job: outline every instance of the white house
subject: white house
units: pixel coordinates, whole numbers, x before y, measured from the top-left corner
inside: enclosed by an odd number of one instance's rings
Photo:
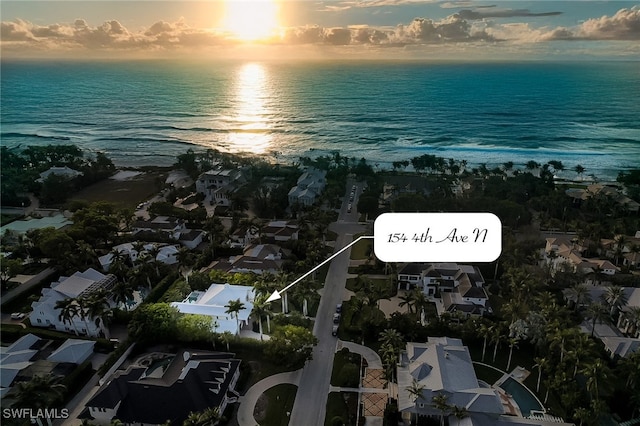
[[[66,166],[62,167],[52,167],[44,172],[40,173],[40,177],[35,181],[42,183],[51,175],[59,176],[67,179],[67,180],[75,178],[79,176],[83,175],[83,173],[72,169]]]
[[[77,272],[69,277],[60,277],[57,282],[53,282],[50,288],[42,288],[42,295],[39,300],[32,303],[32,311],[30,315],[30,321],[32,325],[37,327],[52,328],[63,332],[76,333],[95,337],[108,336],[108,330],[101,321],[96,324],[96,319],[80,315],[74,316],[65,321],[60,317],[61,310],[55,307],[56,303],[64,300],[82,298],[102,289],[108,291],[112,289],[117,280],[113,274],[105,275],[89,267],[85,272]],[[116,306],[112,299],[106,301],[112,306]]]
[[[177,308],[181,313],[188,314],[197,314],[206,315],[212,317],[214,321],[214,332],[218,333],[229,332],[235,334],[239,334],[240,330],[249,323],[249,318],[252,310],[255,293],[253,287],[248,286],[232,285],[227,283],[225,284],[213,284],[205,291],[193,291],[181,302],[173,302],[171,305]],[[236,314],[231,314],[226,312],[228,308],[226,306],[229,302],[239,300],[245,306]]]
[[[313,204],[324,189],[326,185],[326,171],[320,170],[313,168],[309,168],[298,178],[296,186],[292,187],[288,194],[289,205],[299,204],[305,206],[309,206]]]
[[[138,252],[132,243],[124,243],[113,247],[111,252],[98,258],[100,265],[105,272],[108,271],[113,261],[113,252],[118,252],[132,262],[136,262],[140,256],[144,255],[148,256],[150,251],[157,249],[157,253],[155,259],[160,262],[170,265],[177,263],[177,254],[179,250],[179,247],[175,245],[162,245],[155,243],[150,243],[144,244],[143,249]]]
[[[500,398],[495,389],[483,386],[479,383],[475,373],[469,352],[460,339],[428,337],[428,343],[419,343],[409,342],[400,357],[400,362],[397,368],[398,388],[398,409],[407,420],[413,415],[439,417],[440,413],[432,404],[433,397],[439,394],[444,394],[448,396],[448,402],[467,409],[469,416],[476,414],[489,416],[496,419],[504,413]],[[422,398],[414,398],[407,390],[415,383],[423,387]]]
[[[230,194],[237,190],[240,185],[245,182],[241,169],[218,169],[208,171],[201,174],[196,181],[196,191],[205,195],[205,201],[222,206],[229,206],[231,203],[229,198]]]

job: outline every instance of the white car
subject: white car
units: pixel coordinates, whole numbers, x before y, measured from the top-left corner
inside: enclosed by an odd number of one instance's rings
[[[11,319],[16,320],[20,320],[24,319],[26,315],[23,313],[12,313],[11,315]]]

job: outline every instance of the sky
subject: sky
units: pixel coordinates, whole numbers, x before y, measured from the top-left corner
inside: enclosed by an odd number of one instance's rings
[[[497,59],[559,59],[640,60],[640,3],[625,1],[530,1],[334,0],[328,1],[292,0],[117,1],[78,0],[57,1],[4,1],[0,3],[1,28],[0,41],[2,58],[173,58],[330,59]]]

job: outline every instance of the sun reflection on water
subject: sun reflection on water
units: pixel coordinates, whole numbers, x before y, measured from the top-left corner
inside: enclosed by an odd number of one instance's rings
[[[235,97],[234,102],[235,110],[232,114],[232,118],[235,125],[229,130],[228,141],[230,150],[238,152],[250,152],[256,154],[262,154],[268,151],[272,143],[272,136],[270,132],[269,110],[266,104],[266,100],[270,97],[267,71],[263,65],[255,63],[250,63],[242,66],[238,71],[235,86]]]

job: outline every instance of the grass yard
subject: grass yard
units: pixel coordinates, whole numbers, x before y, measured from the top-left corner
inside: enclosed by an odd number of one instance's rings
[[[335,353],[335,354],[331,379],[331,385],[335,386],[352,387],[359,387],[359,375],[361,360],[360,354],[352,353],[345,348]],[[345,370],[342,369],[349,364],[354,364],[357,368],[357,381],[355,374],[351,383],[344,383],[344,376]]]
[[[86,188],[73,195],[67,202],[79,201],[90,203],[101,201],[112,203],[121,208],[135,208],[137,204],[148,199],[160,191],[167,177],[167,171],[160,169],[156,170],[154,169],[129,179],[121,181],[112,179],[105,179]]]
[[[339,423],[336,418],[341,418],[344,425],[355,425],[355,421],[357,413],[357,401],[358,397],[357,393],[345,393],[331,392],[328,396],[326,409],[325,426],[334,426]]]
[[[372,253],[373,248],[373,244],[372,240],[368,239],[364,239],[359,241],[351,247],[351,253],[350,258],[354,260],[363,260],[368,258],[370,253]],[[363,234],[358,234],[353,236],[354,240]]]
[[[261,426],[287,426],[289,422],[289,414],[291,413],[297,390],[297,386],[290,384],[281,384],[267,390],[264,394],[267,400],[266,410],[258,416],[262,418],[255,417]]]

